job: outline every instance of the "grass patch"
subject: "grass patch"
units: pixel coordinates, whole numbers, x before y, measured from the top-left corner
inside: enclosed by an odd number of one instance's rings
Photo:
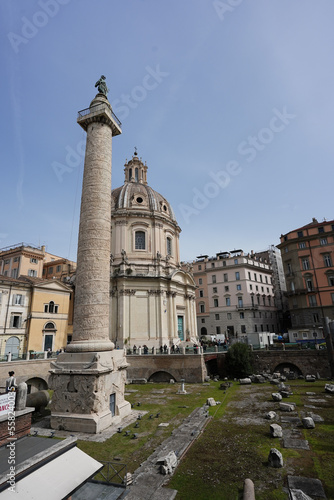
[[[222,403],[208,410],[212,419],[181,461],[168,486],[179,491],[176,500],[240,500],[244,479],[250,478],[254,481],[257,500],[286,500],[287,475],[297,475],[321,479],[328,498],[334,498],[334,417],[333,398],[326,396],[324,389],[325,381],[319,381],[309,384],[301,380],[288,382],[294,395],[284,401],[297,403],[296,411],[299,416],[310,410],[325,419],[323,423],[317,423],[314,430],[301,429],[310,446],[310,450],[284,449],[282,440],[270,438],[270,422],[263,417],[271,409],[281,416],[278,403],[273,402],[271,394],[277,391],[276,387],[267,383],[244,386],[234,383],[225,391],[219,390],[220,382],[211,381],[209,385],[202,384],[186,385],[187,395],[177,395],[178,385],[162,384],[128,385],[126,389],[133,391],[125,397],[136,409],[146,413],[139,422],[138,428],[133,424],[104,442],[78,441],[79,448],[98,460],[126,463],[129,472],[134,472],[148,457],[194,409],[205,404],[209,396]],[[274,447],[279,449],[283,455],[284,467],[279,470],[268,467],[269,450]],[[303,406],[312,398],[324,399],[325,403],[315,403],[317,409],[309,409]],[[127,429],[138,434],[138,440],[124,435]],[[169,422],[167,429],[157,427],[162,422]],[[314,396],[307,395],[306,392],[315,392]],[[283,428],[287,426],[278,422]],[[155,415],[150,420],[149,415]]]

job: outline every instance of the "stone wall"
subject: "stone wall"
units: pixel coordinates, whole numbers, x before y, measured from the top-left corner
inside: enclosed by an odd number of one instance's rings
[[[127,356],[127,361],[130,365],[127,370],[127,376],[128,380],[139,379],[144,379],[149,380],[150,377],[156,373],[163,372],[170,374],[170,378],[174,378],[176,382],[180,382],[181,379],[185,379],[186,383],[202,383],[207,373],[203,355],[170,355],[131,355]]]

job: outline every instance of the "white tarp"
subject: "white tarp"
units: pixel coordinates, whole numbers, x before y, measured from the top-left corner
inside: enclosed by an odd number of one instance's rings
[[[1,500],[60,500],[67,497],[70,493],[100,470],[102,466],[99,462],[89,456],[76,447],[74,447],[49,462],[22,479],[16,483],[14,487],[15,493],[11,490],[7,489],[0,493]]]

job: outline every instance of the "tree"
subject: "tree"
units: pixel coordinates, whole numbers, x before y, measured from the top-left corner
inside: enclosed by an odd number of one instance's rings
[[[230,347],[226,355],[225,361],[227,374],[233,378],[242,378],[250,375],[253,371],[252,366],[252,357],[251,352],[248,345],[238,342]]]

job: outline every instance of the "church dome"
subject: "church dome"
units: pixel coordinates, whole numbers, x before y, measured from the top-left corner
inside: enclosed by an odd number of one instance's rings
[[[112,199],[112,212],[133,211],[152,212],[163,217],[176,224],[176,218],[170,203],[160,194],[147,185],[147,164],[144,165],[135,152],[131,160],[125,163],[125,184],[122,186],[111,191]]]

